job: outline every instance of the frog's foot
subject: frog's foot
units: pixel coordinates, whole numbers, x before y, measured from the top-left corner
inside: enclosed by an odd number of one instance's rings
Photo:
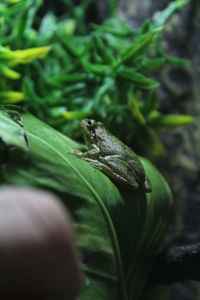
[[[78,150],[75,150],[71,153],[74,155],[79,158],[85,159],[86,161],[86,158],[93,159],[98,158],[99,154],[99,149],[97,148],[93,148],[85,152],[82,152]]]
[[[91,149],[85,152],[82,152],[78,150],[75,150],[71,153],[73,154],[79,158],[86,159],[86,158],[93,159],[98,158],[100,151],[98,147],[95,146],[97,145],[92,145]]]
[[[152,187],[150,182],[147,176],[145,174],[144,188],[144,189],[146,193],[150,193],[152,191]]]
[[[72,151],[74,152],[69,153],[76,156],[80,158],[81,158],[83,154],[84,153],[79,150],[75,149],[75,150]]]

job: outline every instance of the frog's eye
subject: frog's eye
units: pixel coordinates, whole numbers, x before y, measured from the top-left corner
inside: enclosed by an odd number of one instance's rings
[[[94,128],[95,126],[95,121],[90,119],[88,119],[87,122],[87,128],[90,129]]]

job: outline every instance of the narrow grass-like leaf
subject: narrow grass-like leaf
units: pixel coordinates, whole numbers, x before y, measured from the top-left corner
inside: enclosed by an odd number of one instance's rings
[[[64,112],[62,115],[63,118],[69,120],[78,119],[82,119],[90,116],[92,112],[90,111],[66,111],[68,112]]]
[[[0,73],[1,73],[6,77],[12,79],[19,79],[21,75],[19,75],[21,74],[8,67],[5,64],[1,63],[0,64]]]
[[[18,103],[24,100],[24,93],[15,91],[0,91],[0,103],[4,103],[9,104],[7,103],[13,104]]]
[[[141,105],[141,110],[146,119],[149,114],[151,114],[152,111],[157,111],[158,109],[158,103],[156,93],[153,89],[149,94],[145,102],[144,101],[142,107]]]
[[[132,82],[135,86],[140,87],[147,89],[154,89],[159,86],[159,83],[151,79],[146,77],[140,73],[135,71],[132,69],[128,67],[122,67],[124,68],[120,68],[117,72],[117,77],[125,79]]]
[[[161,66],[165,63],[167,59],[164,57],[160,57],[162,58],[154,58],[150,59],[146,58],[142,61],[140,67],[139,65],[139,70],[141,70],[148,73],[156,71],[161,68]]]
[[[29,63],[30,62],[34,59],[38,58],[42,58],[50,51],[52,47],[50,46],[39,47],[31,48],[24,50],[15,50],[13,51],[7,48],[0,46],[0,58],[5,60],[9,62],[8,63],[13,65],[18,63],[25,64]]]
[[[105,64],[112,64],[114,61],[114,57],[111,52],[109,48],[106,47],[103,42],[101,38],[98,34],[93,34],[94,45],[95,45],[97,51],[102,58]]]
[[[134,30],[127,26],[125,27],[127,28],[122,28],[122,26],[117,28],[115,23],[113,26],[110,25],[106,23],[102,25],[92,24],[92,27],[102,33],[109,33],[113,35],[113,36],[120,37],[130,37],[136,34],[137,30]],[[111,22],[114,21],[112,22],[116,21],[111,19]],[[117,22],[119,25],[119,20],[117,20]]]
[[[75,58],[79,58],[82,54],[82,51],[79,50],[74,42],[74,41],[69,38],[68,38],[67,42],[65,38],[61,37],[61,40],[69,54],[73,57]]]
[[[9,7],[5,6],[0,7],[0,16],[9,16],[13,15],[17,12],[30,6],[30,1],[26,0],[22,1],[19,1],[15,4]]]
[[[110,66],[102,64],[94,64],[90,63],[86,57],[83,57],[82,60],[82,64],[84,68],[87,72],[91,72],[95,74],[104,74],[108,72],[110,70]]]
[[[190,115],[177,115],[173,114],[175,115],[160,115],[157,117],[153,117],[149,119],[149,124],[154,125],[152,126],[165,127],[174,128],[176,127],[189,125],[193,123],[195,118]]]
[[[164,10],[160,12],[156,12],[153,17],[153,19],[154,25],[159,26],[164,26],[164,25],[168,20],[174,13],[174,12],[179,10],[188,4],[190,0],[177,0],[170,2],[169,6]]]
[[[125,51],[121,53],[119,58],[117,62],[116,61],[116,66],[117,66],[130,60],[133,60],[134,56],[140,54],[141,54],[145,51],[150,48],[150,47],[154,41],[154,40],[160,32],[162,28],[157,28],[156,30],[152,30],[136,38],[130,47],[128,47]]]
[[[85,81],[89,78],[88,77],[86,73],[71,73],[73,74],[66,73],[62,73],[57,75],[56,75],[52,77],[46,79],[46,82],[51,85],[53,86],[62,87],[63,84],[68,85]]]
[[[135,120],[137,120],[139,124],[145,125],[146,121],[141,111],[139,106],[139,102],[136,93],[135,95],[133,91],[132,90],[129,96],[129,107],[133,116]]]
[[[188,67],[190,64],[189,60],[176,57],[175,56],[165,55],[166,62],[170,63],[172,65],[182,67]]]

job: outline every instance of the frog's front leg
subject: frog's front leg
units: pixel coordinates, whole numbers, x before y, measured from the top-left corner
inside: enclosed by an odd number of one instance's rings
[[[99,157],[100,153],[100,149],[94,144],[93,143],[90,147],[91,149],[85,152],[82,152],[78,150],[74,150],[73,153],[76,156],[83,159],[86,158],[97,159]]]

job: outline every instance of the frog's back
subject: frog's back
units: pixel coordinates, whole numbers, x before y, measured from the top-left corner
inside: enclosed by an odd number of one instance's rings
[[[115,154],[122,153],[126,150],[125,149],[124,147],[126,147],[119,139],[112,135],[109,131],[104,128],[106,127],[98,127],[96,130],[97,145],[101,151],[101,154],[111,155]]]
[[[100,150],[102,155],[119,155],[122,157],[132,160],[132,159],[137,160],[139,160],[136,154],[132,149],[127,146],[116,137],[103,127],[99,127],[97,131],[96,130],[96,134],[98,141],[98,146]]]

